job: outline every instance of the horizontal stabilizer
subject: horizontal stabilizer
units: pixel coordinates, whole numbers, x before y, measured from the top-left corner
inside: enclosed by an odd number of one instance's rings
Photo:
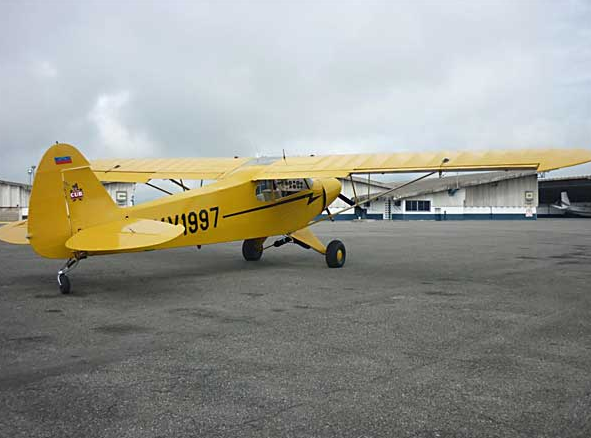
[[[172,240],[185,232],[183,226],[147,219],[124,219],[95,226],[84,229],[74,235],[66,241],[66,247],[74,251],[95,252],[119,252],[146,249]]]
[[[30,243],[27,237],[27,227],[28,225],[26,220],[15,222],[0,227],[0,240],[9,243],[13,244],[26,245]]]

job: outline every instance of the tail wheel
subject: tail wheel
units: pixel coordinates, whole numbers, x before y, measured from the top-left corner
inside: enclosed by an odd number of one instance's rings
[[[334,240],[329,243],[327,247],[325,256],[328,267],[333,268],[341,268],[345,264],[346,256],[346,250],[344,244],[338,240]]]
[[[263,245],[264,239],[248,239],[243,242],[242,249],[242,253],[245,260],[250,261],[258,261],[262,257],[263,249]]]

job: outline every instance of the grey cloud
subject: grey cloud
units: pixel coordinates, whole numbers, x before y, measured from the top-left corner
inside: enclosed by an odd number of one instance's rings
[[[591,147],[591,5],[586,1],[554,2],[260,2],[157,2],[3,2],[0,7],[0,177],[23,181],[27,166],[36,163],[45,148],[57,139],[78,145],[91,158],[110,156],[209,156],[295,153],[305,153],[542,146]]]

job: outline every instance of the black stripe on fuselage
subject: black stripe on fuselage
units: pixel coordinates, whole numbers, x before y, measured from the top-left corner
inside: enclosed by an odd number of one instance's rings
[[[269,205],[265,205],[229,214],[223,216],[223,218],[227,218],[257,211],[275,207],[281,205],[297,201],[303,199],[308,198],[308,202],[307,205],[309,205],[317,199],[320,198],[320,195],[316,196],[313,196],[313,192],[298,196],[290,199],[286,199]]]

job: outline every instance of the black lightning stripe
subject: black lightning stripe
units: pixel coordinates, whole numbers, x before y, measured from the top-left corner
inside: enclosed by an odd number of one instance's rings
[[[307,206],[309,205],[317,199],[320,198],[320,195],[316,196],[313,196],[313,192],[302,195],[289,199],[284,200],[268,205],[266,205],[250,209],[229,214],[223,216],[223,218],[227,218],[256,211],[262,210],[275,207],[281,205],[297,201],[303,199],[308,198]]]

